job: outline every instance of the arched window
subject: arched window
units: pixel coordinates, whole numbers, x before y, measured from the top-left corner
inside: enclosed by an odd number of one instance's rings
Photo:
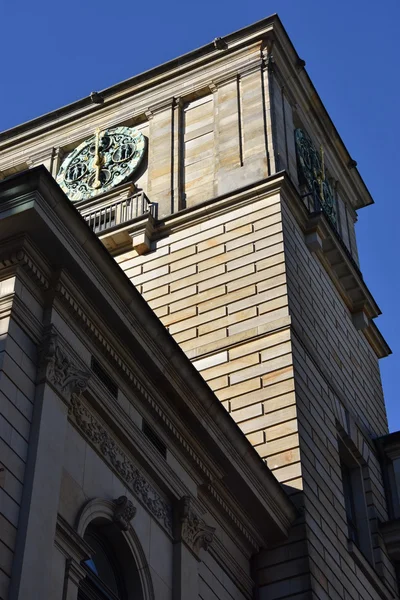
[[[84,539],[93,551],[92,556],[82,564],[88,573],[81,584],[78,600],[125,600],[127,596],[122,571],[107,535],[104,535],[103,528],[99,526],[90,525],[85,532]]]
[[[86,575],[80,582],[79,587],[78,600],[154,600],[154,592],[149,569],[143,549],[133,527],[124,528],[115,516],[117,501],[94,499],[86,503],[78,518],[76,526],[77,532],[83,539],[91,550],[89,558],[82,563]]]

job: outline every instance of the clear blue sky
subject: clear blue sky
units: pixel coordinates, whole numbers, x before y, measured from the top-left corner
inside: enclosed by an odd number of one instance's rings
[[[388,0],[378,3],[371,0],[280,0],[270,1],[204,0],[200,2],[164,1],[140,2],[92,0],[72,0],[63,3],[47,0],[37,2],[0,0],[0,17],[2,24],[2,61],[0,85],[0,130],[6,129],[88,95],[93,90],[100,90],[236,30],[275,12],[279,14],[300,56],[306,60],[306,68],[375,200],[376,204],[361,211],[357,229],[361,265],[365,279],[383,312],[377,323],[395,354],[381,361],[382,374],[391,431],[400,429],[399,387],[400,353],[399,261],[400,215],[398,176],[400,160],[399,141],[400,52],[399,45],[400,0]]]

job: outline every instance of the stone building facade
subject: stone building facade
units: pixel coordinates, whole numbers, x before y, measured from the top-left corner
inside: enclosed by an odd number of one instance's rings
[[[388,433],[378,360],[391,352],[374,322],[380,311],[360,272],[354,226],[358,211],[373,201],[277,16],[273,16],[141,75],[0,135],[0,188],[2,344],[2,470],[1,493],[2,550],[0,598],[16,599],[136,598],[225,600],[326,599],[367,600],[398,598],[397,565],[399,558],[398,435]],[[134,146],[125,137],[114,152],[111,140],[130,131],[145,142],[132,175],[110,186],[111,171]],[[72,160],[83,145],[86,161],[70,176]],[[81,198],[70,201],[53,178],[71,195],[73,189],[85,189]]]

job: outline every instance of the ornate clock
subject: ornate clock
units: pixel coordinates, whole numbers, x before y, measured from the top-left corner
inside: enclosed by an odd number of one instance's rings
[[[307,196],[312,195],[314,203],[313,209],[317,211],[322,209],[328,217],[332,224],[337,228],[337,209],[334,194],[331,186],[327,178],[324,163],[324,155],[322,145],[319,154],[307,133],[300,129],[296,129],[295,133],[296,151],[298,163],[299,179],[301,185],[305,185],[307,189]]]
[[[57,176],[57,181],[70,200],[74,202],[92,198],[107,191],[128,179],[137,169],[144,155],[145,149],[145,139],[142,133],[133,128],[125,127],[115,127],[102,131],[97,129],[95,135],[81,143],[77,148],[66,157],[61,166]]]

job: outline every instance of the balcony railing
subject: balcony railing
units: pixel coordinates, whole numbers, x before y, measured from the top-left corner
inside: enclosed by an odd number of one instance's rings
[[[142,191],[131,197],[98,207],[83,215],[90,228],[96,233],[102,233],[114,227],[128,223],[138,217],[150,214],[155,218],[155,210],[156,206],[150,202],[144,192]]]

